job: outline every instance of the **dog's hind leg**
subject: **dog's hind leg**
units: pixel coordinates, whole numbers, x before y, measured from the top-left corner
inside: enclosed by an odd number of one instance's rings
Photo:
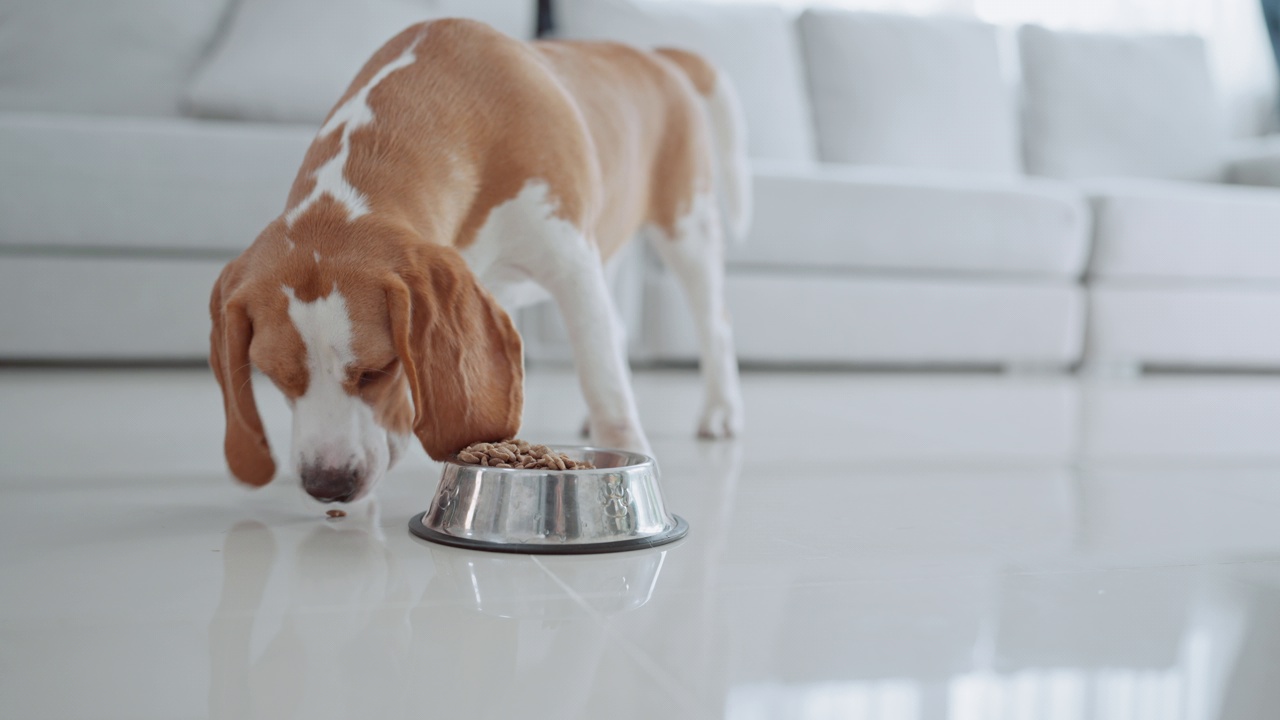
[[[698,436],[706,438],[724,438],[739,434],[744,426],[743,405],[732,330],[724,298],[724,239],[715,198],[710,194],[697,197],[688,214],[677,222],[673,236],[656,229],[648,233],[652,245],[682,287],[693,318],[700,345],[700,365],[705,391],[704,404],[698,426]]]

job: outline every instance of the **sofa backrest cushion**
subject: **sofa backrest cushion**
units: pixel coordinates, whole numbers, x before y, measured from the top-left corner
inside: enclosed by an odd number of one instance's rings
[[[1023,78],[1024,141],[1027,170],[1034,174],[1068,179],[1109,176],[1126,176],[1188,180],[1217,180],[1222,175],[1224,134],[1203,40],[1193,36],[1133,36],[1053,31],[1029,25],[1018,32]]]
[[[735,84],[743,109],[747,126],[749,154],[759,158],[806,162],[814,159],[813,133],[793,14],[776,6],[643,0],[559,0],[556,4],[557,37],[612,40],[642,47],[672,46],[698,52],[724,70]]]
[[[187,94],[187,109],[192,115],[244,120],[311,123],[320,124],[365,62],[380,46],[410,25],[426,20],[450,16],[473,17],[490,23],[499,29],[522,38],[533,37],[536,5],[532,0],[366,0],[362,2],[298,0],[240,0],[218,44],[196,73]]]
[[[998,31],[994,26],[959,18],[880,14],[833,9],[810,9],[799,20],[813,105],[819,157],[827,162],[1007,173],[1020,172],[1019,145],[1013,87],[1002,71]]]
[[[211,41],[227,11],[228,0],[26,0],[21,2],[10,0],[0,8],[0,110],[65,112],[147,116],[178,114],[183,87]]]

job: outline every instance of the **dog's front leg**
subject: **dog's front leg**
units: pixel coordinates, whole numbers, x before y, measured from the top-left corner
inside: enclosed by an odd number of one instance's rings
[[[612,303],[598,256],[593,252],[581,253],[563,266],[549,284],[549,289],[565,321],[582,390],[588,406],[591,442],[600,446],[624,448],[648,454],[650,449],[638,416],[625,349],[624,332]]]

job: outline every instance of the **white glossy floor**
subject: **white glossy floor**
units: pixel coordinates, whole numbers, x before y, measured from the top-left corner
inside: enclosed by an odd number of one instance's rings
[[[327,521],[289,477],[254,493],[231,483],[220,459],[220,405],[212,378],[200,371],[8,371],[0,372],[0,713],[15,718],[667,718],[899,720],[1255,719],[1280,712],[1280,379],[1184,377],[1081,385],[1066,377],[747,374],[749,431],[738,443],[698,443],[691,438],[698,387],[691,372],[642,373],[637,379],[643,414],[664,470],[667,499],[693,526],[688,539],[660,550],[577,558],[499,556],[434,546],[409,536],[405,521],[428,502],[437,471],[420,453],[392,475],[371,503],[341,521]],[[570,375],[545,371],[531,375],[525,438],[569,441],[583,411]],[[274,437],[287,438],[284,405],[268,394],[264,410]]]

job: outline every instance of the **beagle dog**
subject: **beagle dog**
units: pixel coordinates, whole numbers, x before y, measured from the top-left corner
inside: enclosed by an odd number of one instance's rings
[[[212,292],[211,364],[222,390],[226,418],[225,455],[234,477],[254,487],[269,483],[276,469],[253,397],[250,368],[256,367],[284,393],[293,411],[292,461],[308,494],[323,502],[350,502],[368,494],[415,435],[431,458],[441,461],[470,443],[514,437],[520,426],[523,396],[522,344],[508,311],[550,296],[564,317],[589,414],[589,434],[595,444],[648,451],[629,380],[624,335],[606,287],[604,265],[632,235],[645,234],[684,289],[696,321],[706,396],[698,433],[708,437],[729,437],[742,427],[742,407],[732,336],[723,299],[722,203],[729,232],[741,237],[751,210],[741,111],[727,78],[695,54],[665,48],[651,52],[611,43],[515,40],[473,20],[448,19],[413,25],[382,46],[365,65],[320,128],[296,177],[284,211],[223,271]]]

